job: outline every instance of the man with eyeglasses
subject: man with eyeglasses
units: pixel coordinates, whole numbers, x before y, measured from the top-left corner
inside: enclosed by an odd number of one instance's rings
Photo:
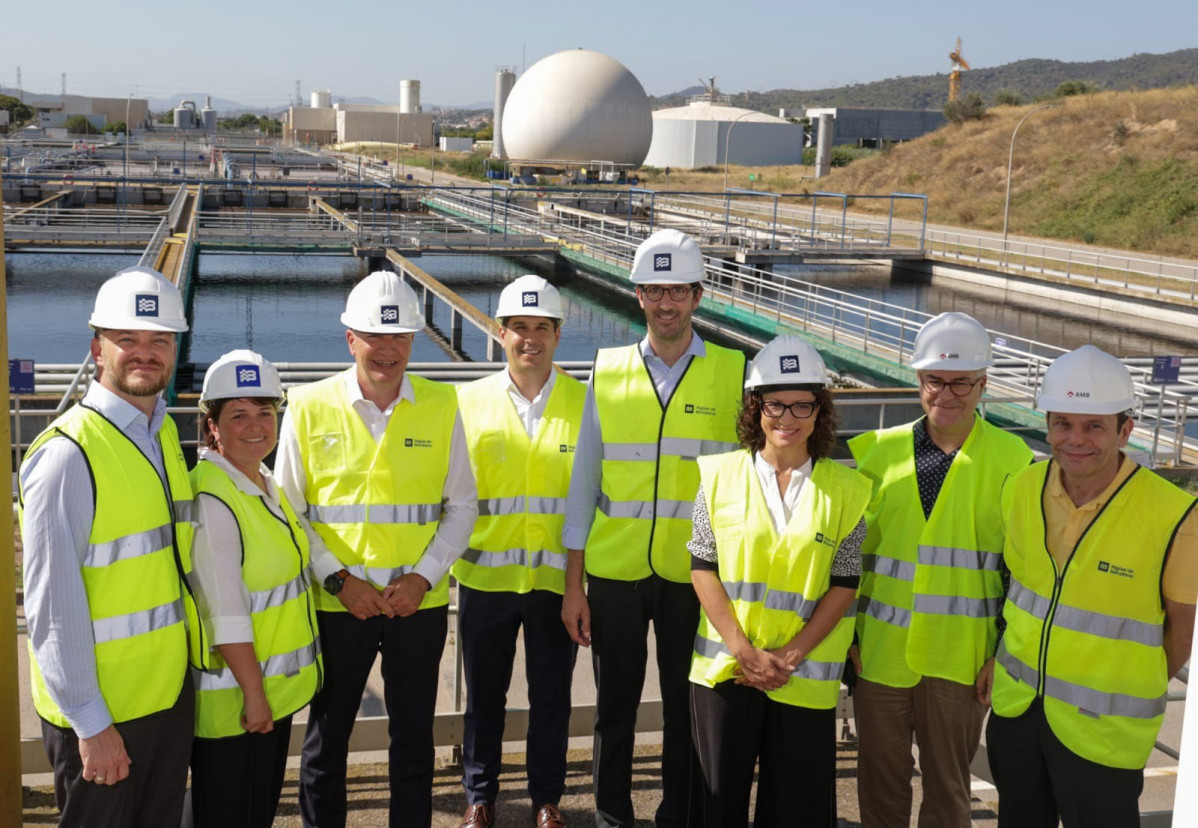
[[[573,641],[592,650],[597,693],[594,746],[594,782],[597,827],[634,825],[631,779],[636,714],[645,678],[649,621],[653,623],[663,714],[662,799],[656,813],[657,826],[686,826],[702,783],[691,745],[688,676],[698,618],[698,601],[690,581],[691,513],[699,481],[697,457],[736,449],[736,421],[745,364],[743,353],[703,342],[692,330],[692,316],[702,297],[703,257],[696,242],[677,230],[662,230],[649,237],[636,251],[630,275],[649,331],[639,344],[598,351],[585,402],[568,498],[563,539],[568,555],[562,618]]]
[[[1003,587],[1001,569],[1004,536],[1000,502],[1004,480],[1029,465],[1033,454],[1023,440],[986,422],[975,410],[986,387],[986,368],[992,364],[991,342],[983,325],[964,313],[948,312],[927,321],[914,342],[913,357],[925,416],[913,423],[863,434],[848,441],[859,470],[874,482],[874,498],[868,510],[857,626],[858,644],[850,650],[859,677],[855,697],[855,716],[859,738],[858,793],[863,828],[908,826],[912,802],[912,735],[918,744],[923,793],[919,826],[967,826],[971,825],[970,764],[978,746],[992,681]]]

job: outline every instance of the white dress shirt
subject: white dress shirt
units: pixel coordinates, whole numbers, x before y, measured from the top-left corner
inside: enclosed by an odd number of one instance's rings
[[[800,467],[792,471],[785,494],[780,494],[776,479],[776,469],[756,451],[753,457],[755,470],[765,498],[766,505],[775,528],[779,536],[783,533],[790,520],[804,482],[810,477],[814,465],[810,458]]]
[[[455,417],[450,443],[448,469],[442,492],[442,510],[436,533],[413,568],[413,572],[425,578],[434,587],[466,549],[478,513],[477,490],[469,458],[460,412]],[[275,476],[293,509],[306,516],[308,511],[306,496],[307,482],[297,437],[288,411],[283,417],[276,459]],[[405,372],[398,397],[382,411],[372,402],[364,398],[357,380],[357,369],[354,365],[342,374],[348,396],[354,409],[377,442],[381,442],[395,407],[402,404],[417,405],[414,389]],[[318,547],[313,542],[311,569],[320,582],[345,566],[323,543]],[[314,530],[308,530],[309,539],[320,538]]]
[[[507,389],[509,397],[515,407],[518,416],[524,425],[527,434],[530,439],[534,438],[537,427],[543,418],[551,394],[556,382],[557,369],[553,368],[550,372],[548,379],[535,398],[531,401],[525,398],[512,377],[509,369],[507,375],[509,381]]]

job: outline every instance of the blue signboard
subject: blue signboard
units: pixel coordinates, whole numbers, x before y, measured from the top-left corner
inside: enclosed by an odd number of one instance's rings
[[[29,360],[9,359],[10,389],[10,394],[27,393],[34,393],[34,360]]]
[[[1155,356],[1153,364],[1152,383],[1157,384],[1177,383],[1179,379],[1181,360],[1181,356]]]

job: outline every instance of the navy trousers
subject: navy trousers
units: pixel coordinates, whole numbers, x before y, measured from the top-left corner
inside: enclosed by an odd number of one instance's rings
[[[526,740],[528,791],[534,808],[559,802],[564,790],[571,701],[571,683],[577,649],[561,621],[562,596],[542,589],[524,594],[482,591],[458,585],[459,626],[467,699],[464,721],[463,783],[469,804],[494,804],[497,799],[507,697],[515,660],[518,633],[523,626],[526,671],[529,700],[529,722]]]

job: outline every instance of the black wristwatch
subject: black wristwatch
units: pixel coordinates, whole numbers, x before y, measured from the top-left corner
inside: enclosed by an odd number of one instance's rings
[[[323,582],[323,589],[330,595],[336,596],[343,589],[345,582],[351,574],[348,570],[344,568],[327,576]]]

